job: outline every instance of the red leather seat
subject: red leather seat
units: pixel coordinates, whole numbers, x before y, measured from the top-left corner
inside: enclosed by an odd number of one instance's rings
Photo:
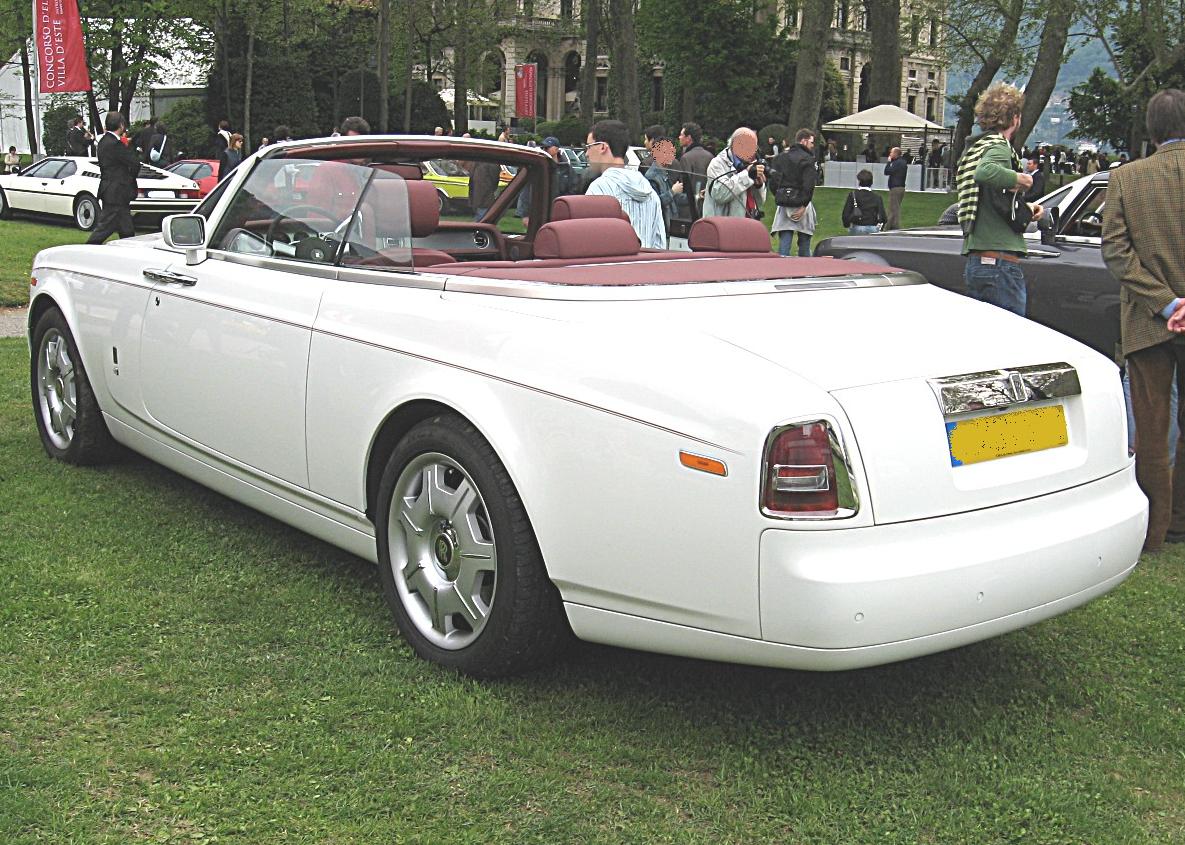
[[[534,241],[534,256],[538,259],[576,259],[615,256],[635,256],[640,248],[640,242],[632,226],[625,219],[597,217],[581,219],[569,219],[547,223],[539,229]],[[605,197],[615,204],[616,199]]]
[[[691,227],[688,236],[688,246],[694,252],[713,251],[711,252],[750,252],[767,253],[772,252],[770,234],[765,225],[756,220],[742,217],[706,217],[696,221]]]
[[[553,203],[550,221],[595,218],[620,218],[628,221],[628,217],[622,209],[620,204],[614,197],[603,195],[564,195],[556,198]]]

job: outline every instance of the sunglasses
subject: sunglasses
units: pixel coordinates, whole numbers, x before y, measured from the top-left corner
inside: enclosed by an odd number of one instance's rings
[[[595,141],[585,145],[580,150],[586,151],[595,146],[604,145],[608,142],[600,141]]]

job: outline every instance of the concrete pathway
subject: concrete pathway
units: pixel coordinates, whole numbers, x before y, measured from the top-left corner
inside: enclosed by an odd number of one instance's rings
[[[27,329],[27,306],[18,308],[0,308],[0,337],[24,337]]]

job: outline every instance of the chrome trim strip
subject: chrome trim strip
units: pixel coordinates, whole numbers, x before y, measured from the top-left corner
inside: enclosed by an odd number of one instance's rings
[[[774,427],[767,437],[762,453],[762,468],[758,493],[758,506],[763,516],[784,521],[816,521],[846,519],[856,516],[860,509],[860,499],[850,454],[846,447],[841,428],[835,419],[825,414],[785,422]],[[839,508],[834,514],[805,513],[789,514],[768,510],[763,504],[765,490],[770,481],[769,453],[776,439],[785,430],[809,424],[822,424],[827,426],[834,471],[833,478],[837,488]]]
[[[288,259],[277,259],[273,257],[255,256],[229,252],[221,250],[208,249],[208,257],[216,260],[264,269],[328,279],[336,279],[338,268],[334,265],[301,262]]]
[[[424,289],[445,290],[445,280],[439,276],[428,276],[409,267],[401,269],[392,268],[384,270],[366,269],[345,265],[338,268],[337,279],[344,282]]]
[[[765,280],[641,284],[624,286],[578,285],[509,280],[498,280],[466,276],[448,276],[443,289],[448,292],[517,297],[530,299],[608,301],[701,298],[728,295],[744,295],[778,293],[803,290],[833,290],[926,284],[925,279],[916,272],[857,275],[796,281],[771,279]],[[619,262],[602,266],[618,266]],[[580,265],[584,267],[602,265]]]
[[[1075,368],[1064,362],[1052,363],[949,376],[927,380],[945,417],[986,409],[1028,404],[1050,399],[1081,395],[1081,384]]]

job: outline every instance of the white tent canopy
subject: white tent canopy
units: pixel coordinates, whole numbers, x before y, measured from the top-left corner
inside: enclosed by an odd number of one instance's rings
[[[823,125],[823,131],[874,132],[899,132],[917,134],[921,133],[928,134],[944,133],[949,131],[942,126],[894,105],[886,104],[873,107]]]
[[[497,106],[498,102],[475,92],[469,89],[466,93],[466,101],[469,106],[480,106],[484,107]],[[453,88],[446,88],[438,92],[440,97],[445,103],[447,107],[451,110],[454,104],[455,92]]]

